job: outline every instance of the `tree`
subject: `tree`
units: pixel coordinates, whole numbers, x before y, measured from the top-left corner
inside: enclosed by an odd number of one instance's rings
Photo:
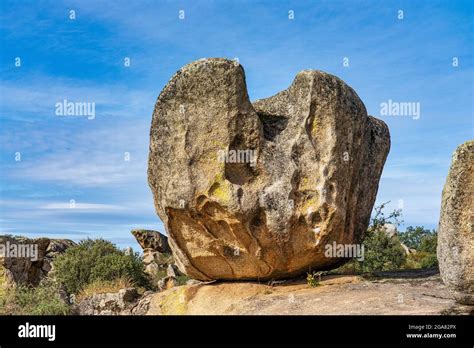
[[[414,227],[408,226],[405,232],[399,234],[399,237],[402,243],[409,247],[418,251],[424,251],[432,253],[436,253],[437,235],[436,231],[432,231],[428,230],[421,226]]]
[[[393,224],[398,225],[402,222],[401,218],[402,214],[401,209],[395,209],[386,217],[383,210],[389,202],[386,202],[374,208],[374,214],[363,242],[364,250],[364,260],[359,263],[357,268],[364,272],[384,271],[388,270],[399,269],[405,263],[406,257],[405,253],[397,237],[390,237],[385,233],[384,224]]]
[[[364,247],[364,260],[360,262],[361,270],[364,272],[385,271],[399,269],[406,262],[406,255],[397,237],[389,237],[383,230],[375,230],[368,233],[363,243]]]
[[[434,230],[427,235],[426,235],[421,239],[420,246],[420,251],[422,251],[436,255],[438,233]]]
[[[382,230],[385,224],[393,224],[399,226],[404,221],[401,220],[402,214],[402,209],[395,209],[386,217],[383,210],[390,201],[385,202],[380,205],[374,208],[374,214],[370,222],[368,229],[369,232],[372,231]]]

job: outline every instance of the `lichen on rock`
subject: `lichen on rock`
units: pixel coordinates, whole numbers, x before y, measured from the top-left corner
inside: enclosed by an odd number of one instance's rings
[[[338,258],[326,258],[323,245],[334,242],[347,244],[360,242],[368,225],[382,170],[390,145],[389,131],[385,123],[368,115],[364,105],[353,89],[335,76],[319,71],[308,70],[298,73],[290,87],[274,96],[251,103],[247,93],[244,70],[241,65],[233,61],[218,58],[200,60],[187,65],[175,74],[162,91],[155,106],[151,127],[148,178],[154,197],[156,210],[165,225],[176,264],[183,273],[200,280],[225,279],[270,279],[294,276],[306,271],[334,267],[345,260]],[[247,151],[254,161],[221,161],[219,155],[224,151]]]
[[[474,139],[459,146],[454,153],[450,170],[442,194],[441,213],[438,232],[438,239],[437,254],[441,276],[444,282],[458,301],[467,304],[474,304],[474,214],[473,210],[474,188]]]

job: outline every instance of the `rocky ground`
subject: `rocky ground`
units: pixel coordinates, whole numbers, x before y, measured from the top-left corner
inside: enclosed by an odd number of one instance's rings
[[[418,315],[441,314],[474,314],[474,307],[457,304],[443,284],[437,271],[416,271],[392,272],[380,273],[371,279],[367,279],[360,276],[328,276],[323,278],[317,287],[309,287],[304,279],[290,281],[274,284],[251,282],[219,282],[180,286],[144,297],[143,301],[150,304],[145,314],[152,315],[174,315],[178,314],[201,315],[205,314],[281,315],[343,315],[347,314],[366,315]]]

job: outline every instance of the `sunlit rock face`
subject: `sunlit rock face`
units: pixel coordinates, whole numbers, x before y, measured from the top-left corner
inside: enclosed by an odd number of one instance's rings
[[[441,211],[438,234],[437,254],[441,276],[444,282],[451,291],[457,301],[466,304],[474,304],[474,185],[474,139],[459,146],[454,153],[451,165],[442,194]]]
[[[364,105],[353,89],[335,76],[319,71],[303,71],[298,73],[290,87],[272,97],[251,103],[247,93],[244,70],[238,63],[224,59],[203,59],[185,66],[172,77],[159,96],[154,110],[151,128],[148,179],[153,193],[156,210],[166,227],[174,257],[181,271],[196,279],[274,279],[294,276],[307,271],[334,267],[345,260],[325,257],[325,245],[334,243],[349,244],[359,242],[367,227],[377,191],[379,179],[390,145],[389,131],[384,123],[368,115]]]

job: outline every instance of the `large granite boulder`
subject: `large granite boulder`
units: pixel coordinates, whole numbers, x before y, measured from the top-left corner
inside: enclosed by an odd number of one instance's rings
[[[451,291],[456,299],[461,303],[474,304],[474,206],[473,202],[474,194],[474,139],[459,146],[453,155],[451,167],[443,190],[440,220],[439,224],[437,254],[441,276],[444,282]]]
[[[344,244],[360,242],[368,225],[382,170],[390,145],[389,130],[383,122],[367,115],[366,108],[353,89],[335,76],[319,71],[303,71],[298,74],[290,87],[272,97],[251,103],[247,93],[243,67],[236,62],[224,59],[203,59],[187,65],[175,74],[158,97],[152,118],[148,175],[149,184],[153,192],[156,210],[165,225],[176,264],[182,272],[196,279],[269,279],[291,277],[310,270],[334,267],[347,259],[325,257],[325,245],[334,242]]]

